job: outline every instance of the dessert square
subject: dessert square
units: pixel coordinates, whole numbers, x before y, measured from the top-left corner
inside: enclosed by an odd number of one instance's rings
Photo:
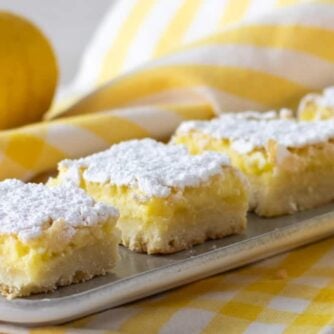
[[[334,118],[334,87],[327,87],[321,94],[314,93],[306,95],[300,102],[298,109],[298,119],[304,121],[325,120]]]
[[[184,147],[175,145],[168,146],[150,139],[128,141],[112,146],[109,150],[78,160],[65,160],[60,163],[58,178],[50,183],[74,182],[97,200],[112,204],[120,210],[120,218],[117,225],[121,232],[121,243],[134,251],[152,253],[171,253],[185,249],[205,241],[244,231],[246,224],[246,215],[248,203],[248,186],[242,174],[230,165],[227,157],[218,153],[207,152],[197,156],[191,156]]]
[[[250,209],[255,211],[259,216],[275,216],[294,213],[294,212],[318,206],[334,200],[334,121],[300,122],[290,119],[256,119],[229,114],[210,121],[191,121],[181,124],[173,138],[172,143],[185,145],[192,154],[200,154],[208,150],[225,153],[230,157],[232,164],[243,172],[248,178],[251,186]]]
[[[118,257],[118,237],[115,229],[115,225],[119,215],[117,210],[104,204],[97,203],[80,189],[69,185],[62,185],[52,188],[39,184],[26,184],[18,180],[10,179],[0,183],[0,293],[10,299],[16,297],[54,290],[58,286],[62,286],[87,280],[97,275],[102,275],[111,271]]]

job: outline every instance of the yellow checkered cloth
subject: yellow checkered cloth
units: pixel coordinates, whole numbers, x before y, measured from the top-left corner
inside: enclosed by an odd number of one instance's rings
[[[294,107],[305,93],[323,88],[334,83],[334,2],[329,0],[308,1],[281,0],[128,0],[115,2],[110,8],[85,53],[77,76],[70,86],[61,89],[54,107],[47,114],[48,121],[0,133],[0,178],[17,177],[26,180],[54,168],[57,162],[67,157],[80,157],[106,148],[111,144],[122,140],[149,136],[159,139],[167,139],[184,119],[206,119],[224,111],[261,110],[282,107]]]
[[[77,76],[71,85],[62,89],[53,108],[46,115],[47,121],[0,132],[0,179],[15,177],[27,180],[54,168],[58,160],[83,156],[107,148],[110,144],[131,138],[152,137],[166,140],[182,121],[188,119],[208,119],[224,111],[261,110],[282,107],[295,107],[301,97],[308,92],[321,89],[334,83],[334,1],[322,0],[126,0],[117,2],[111,6],[85,53]],[[263,262],[195,283],[173,291],[129,305],[113,309],[61,327],[31,330],[0,324],[0,331],[16,333],[114,333],[277,333],[334,333],[334,240],[330,239]]]

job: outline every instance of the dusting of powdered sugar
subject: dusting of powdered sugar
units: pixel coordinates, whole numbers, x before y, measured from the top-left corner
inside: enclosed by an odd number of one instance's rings
[[[263,120],[284,119],[290,119],[294,118],[294,115],[292,110],[285,108],[283,108],[277,111],[275,110],[271,110],[264,112],[253,111],[249,111],[230,113],[225,113],[219,117],[231,116],[234,117],[238,119],[246,119]]]
[[[303,98],[302,99],[298,108],[299,112],[301,112],[306,106],[309,102],[314,102],[318,107],[325,108],[334,108],[334,85],[333,87],[329,87],[323,90],[322,94],[320,94],[312,93],[307,95]]]
[[[321,97],[320,102],[323,106],[327,107],[334,107],[334,87],[327,87],[323,92],[322,99]]]
[[[140,189],[146,196],[167,197],[171,192],[174,187],[183,189],[187,187],[197,186],[203,182],[207,181],[212,176],[222,172],[223,170],[222,166],[230,164],[227,156],[221,154],[210,152],[206,152],[201,155],[193,156],[189,154],[186,148],[180,145],[167,145],[155,141],[151,139],[144,139],[142,140],[133,140],[114,145],[108,150],[77,160],[64,160],[59,165],[59,169],[66,172],[62,179],[71,179],[80,168],[84,170],[82,176],[86,181],[100,183],[109,183],[120,186],[128,186]]]
[[[194,131],[206,134],[217,139],[225,139],[230,141],[233,149],[242,154],[250,152],[256,148],[265,147],[270,140],[274,140],[280,145],[287,148],[296,148],[324,142],[334,138],[334,120],[319,121],[313,122],[299,122],[294,120],[280,119],[265,120],[261,119],[252,119],[237,117],[230,114],[228,115],[223,115],[219,118],[211,121],[190,121],[182,123],[177,130],[176,135],[185,134]]]
[[[24,183],[18,180],[12,179],[0,182],[0,234],[16,234],[24,243],[41,235],[53,222],[62,221],[66,224],[67,229],[67,233],[73,234],[76,227],[94,225],[105,221],[110,217],[118,217],[118,211],[112,207],[101,203],[97,203],[82,190],[70,184],[66,184],[50,188],[41,184]]]

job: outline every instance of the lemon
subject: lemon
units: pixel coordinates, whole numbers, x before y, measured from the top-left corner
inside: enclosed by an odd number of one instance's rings
[[[41,120],[43,115],[49,108],[53,98],[58,78],[58,70],[55,55],[47,39],[37,27],[25,19],[7,12],[0,12],[0,124],[0,129],[7,129]]]

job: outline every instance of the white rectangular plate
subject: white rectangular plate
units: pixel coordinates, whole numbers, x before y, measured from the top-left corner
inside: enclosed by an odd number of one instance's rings
[[[247,231],[242,235],[231,236],[220,240],[210,241],[189,250],[166,256],[156,256],[134,253],[120,246],[121,258],[114,273],[103,277],[99,277],[84,283],[62,288],[53,293],[36,295],[28,298],[17,299],[9,301],[0,296],[0,321],[32,325],[57,324],[113,307],[212,275],[256,261],[273,255],[329,236],[334,234],[334,204],[289,216],[270,219],[262,219],[250,213]]]

